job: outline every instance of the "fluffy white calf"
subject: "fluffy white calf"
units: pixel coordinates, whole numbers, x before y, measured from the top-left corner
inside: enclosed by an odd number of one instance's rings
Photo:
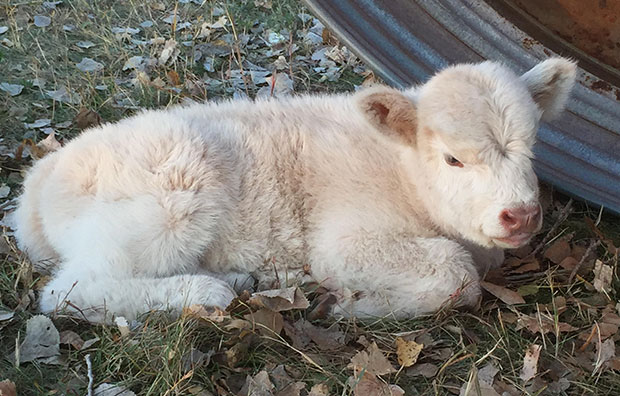
[[[550,119],[563,110],[575,78],[575,64],[560,58],[544,61],[520,77],[494,62],[450,67],[438,73],[427,84],[401,91],[380,85],[354,94],[302,96],[276,100],[237,100],[145,112],[117,123],[93,128],[35,164],[28,174],[15,218],[17,240],[33,261],[52,260],[58,264],[51,281],[42,289],[40,306],[43,311],[68,310],[97,322],[118,314],[129,318],[152,309],[174,309],[195,303],[225,307],[240,289],[256,286],[263,289],[308,275],[338,295],[334,314],[363,316],[384,315],[409,316],[431,312],[456,295],[463,306],[475,304],[479,296],[479,271],[497,259],[497,249],[524,245],[541,225],[537,183],[530,159],[539,119]]]

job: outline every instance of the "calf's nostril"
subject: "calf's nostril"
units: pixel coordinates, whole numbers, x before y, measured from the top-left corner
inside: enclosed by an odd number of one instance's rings
[[[511,211],[507,210],[503,210],[500,214],[500,220],[501,222],[504,227],[511,230],[519,227],[521,222],[520,222],[518,217],[514,215]]]

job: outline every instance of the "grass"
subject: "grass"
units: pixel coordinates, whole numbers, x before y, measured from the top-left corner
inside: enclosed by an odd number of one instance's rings
[[[613,288],[606,296],[592,290],[592,259],[584,260],[583,271],[570,283],[566,271],[542,256],[559,239],[571,235],[570,246],[583,249],[603,237],[620,246],[620,228],[618,219],[604,212],[597,225],[600,236],[583,219],[599,220],[599,212],[579,203],[564,221],[557,220],[567,198],[556,194],[547,213],[546,226],[534,246],[558,224],[537,256],[542,268],[520,276],[501,274],[512,289],[525,285],[538,285],[537,293],[526,297],[526,304],[510,307],[490,297],[475,314],[449,310],[430,316],[400,322],[385,317],[372,322],[317,320],[316,326],[337,328],[345,335],[340,347],[325,352],[312,342],[302,350],[292,346],[289,335],[230,327],[232,321],[212,322],[185,316],[175,321],[158,312],[145,315],[127,337],[115,326],[95,326],[64,317],[53,318],[58,331],[74,331],[84,340],[99,340],[82,351],[62,344],[63,366],[28,363],[16,367],[4,357],[12,355],[17,340],[23,340],[26,320],[34,315],[34,298],[39,284],[46,279],[10,244],[0,252],[0,310],[16,311],[14,319],[0,323],[0,378],[15,382],[20,395],[86,394],[87,378],[86,354],[90,356],[95,385],[106,382],[122,385],[141,395],[235,395],[248,378],[261,370],[272,371],[283,364],[291,377],[310,386],[326,383],[330,395],[354,394],[348,381],[353,372],[347,367],[352,356],[365,347],[365,340],[374,341],[397,368],[395,340],[399,334],[426,344],[417,363],[433,365],[438,373],[427,377],[413,374],[410,368],[382,377],[406,390],[406,394],[456,394],[474,372],[492,361],[499,369],[496,386],[502,381],[513,394],[545,394],[558,383],[560,366],[567,367],[570,387],[558,394],[614,395],[620,387],[619,374],[610,369],[592,375],[591,363],[598,343],[578,338],[602,320],[603,309],[618,302],[617,256],[604,242],[595,249],[595,256],[614,268]],[[310,55],[326,44],[303,41],[314,23],[302,17],[308,12],[295,0],[273,0],[271,10],[256,5],[254,1],[208,1],[201,4],[170,1],[66,1],[50,11],[39,1],[10,0],[0,6],[0,26],[10,27],[0,38],[0,82],[24,85],[22,93],[14,97],[0,91],[4,103],[0,108],[0,184],[11,188],[9,196],[0,200],[2,211],[10,210],[22,180],[22,170],[31,163],[31,158],[15,156],[26,139],[38,144],[48,135],[43,129],[24,126],[39,119],[48,119],[60,142],[78,135],[77,121],[70,124],[82,108],[98,113],[104,121],[115,121],[142,108],[162,108],[183,102],[241,95],[255,96],[263,85],[230,76],[240,68],[246,76],[251,63],[272,70],[277,67],[293,79],[296,92],[351,91],[369,76],[359,61],[336,62],[340,76],[331,82]],[[554,331],[543,335],[517,329],[510,317],[519,314],[538,316],[547,309],[554,322]],[[142,72],[122,68],[133,55],[158,60],[167,39],[176,39],[178,55],[167,63],[145,67]],[[533,343],[542,345],[537,381],[524,384],[519,378],[525,350]],[[193,46],[208,43],[225,48],[225,55],[213,55],[213,71],[206,71]],[[79,103],[64,103],[50,99],[46,92],[63,86],[82,97]],[[75,67],[85,56],[105,65],[102,71],[84,73]],[[230,23],[199,38],[203,23],[212,24],[224,16]],[[211,357],[202,364],[189,364],[187,359],[197,350]],[[52,24],[43,28],[33,25],[33,15],[50,15]],[[308,315],[304,310],[285,313],[284,322],[292,323]],[[142,29],[139,34],[114,34],[113,27]],[[269,32],[282,34],[282,43],[268,46]],[[559,321],[573,325],[576,331],[557,332]],[[571,301],[564,312],[556,311],[562,297]],[[177,19],[170,24],[162,20],[176,10]],[[88,49],[77,45],[80,40],[93,42]],[[153,27],[139,27],[146,20],[154,21]],[[34,79],[45,79],[45,87],[37,86]],[[191,22],[189,27],[174,31],[183,22]],[[323,39],[334,44],[328,34]],[[229,357],[236,351],[234,363]]]

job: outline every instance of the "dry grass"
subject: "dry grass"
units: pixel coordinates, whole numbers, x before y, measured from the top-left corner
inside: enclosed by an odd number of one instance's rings
[[[415,367],[382,377],[390,383],[399,385],[409,394],[458,394],[462,385],[491,361],[500,369],[495,379],[517,394],[547,394],[564,374],[570,386],[558,394],[617,394],[620,384],[617,371],[607,369],[593,374],[592,362],[600,340],[579,338],[601,322],[603,309],[618,302],[617,255],[604,238],[620,246],[618,219],[580,205],[563,221],[557,221],[566,199],[557,195],[547,215],[547,227],[534,246],[557,224],[538,253],[541,269],[523,274],[499,274],[510,288],[537,286],[524,304],[511,308],[490,297],[476,314],[446,310],[433,316],[404,321],[382,318],[372,322],[318,320],[315,325],[339,329],[345,336],[339,347],[326,352],[313,343],[297,349],[288,335],[227,327],[231,319],[217,323],[186,317],[173,321],[160,313],[146,314],[124,338],[115,326],[95,326],[63,317],[53,318],[59,331],[72,330],[85,340],[100,339],[82,351],[62,344],[63,366],[27,363],[17,367],[3,357],[12,355],[17,340],[23,340],[26,320],[34,314],[34,298],[41,277],[13,246],[0,244],[0,310],[16,311],[14,319],[0,322],[0,380],[7,378],[15,382],[20,395],[86,394],[87,383],[86,353],[91,355],[95,385],[105,382],[120,384],[141,395],[236,394],[250,374],[284,365],[292,377],[310,386],[326,383],[332,395],[354,394],[348,380],[353,372],[346,366],[367,341],[375,341],[396,368],[395,341],[401,335],[426,345],[417,363],[432,365],[438,372],[427,376],[415,375]],[[44,9],[41,1],[11,0],[0,7],[0,25],[10,28],[0,38],[0,82],[24,85],[22,93],[13,97],[1,91],[0,186],[10,186],[10,196],[0,199],[1,210],[10,210],[22,179],[21,171],[32,159],[15,155],[23,141],[39,142],[47,136],[45,128],[52,127],[61,142],[80,133],[75,123],[69,124],[82,108],[98,113],[104,121],[114,121],[141,108],[165,107],[189,100],[200,100],[241,95],[255,96],[264,84],[251,83],[251,68],[254,64],[292,77],[297,92],[308,91],[351,90],[367,77],[362,65],[353,59],[334,61],[339,75],[330,82],[327,71],[310,58],[317,48],[335,46],[328,34],[323,36],[327,43],[303,42],[313,22],[297,15],[306,11],[294,0],[273,0],[272,9],[256,6],[254,1],[206,2],[202,4],[167,1],[65,1],[54,10]],[[572,249],[582,251],[594,241],[601,241],[592,258],[583,259],[581,271],[569,283],[569,272],[542,255],[559,239],[569,236]],[[148,65],[140,72],[122,69],[133,55],[157,60],[171,37],[177,41],[178,55],[166,63]],[[614,268],[613,288],[606,295],[593,290],[591,267],[595,257]],[[519,377],[525,349],[533,343],[542,346],[537,379],[524,384]],[[550,316],[554,329],[544,335],[516,329],[515,315]],[[80,102],[64,103],[50,99],[46,92],[63,86],[81,97]],[[204,71],[204,58],[196,62],[195,44],[209,44],[212,55],[212,71]],[[104,65],[103,71],[84,73],[75,67],[86,56]],[[202,23],[214,23],[225,15],[230,23],[199,39]],[[213,356],[195,366],[187,362],[194,349]],[[33,25],[34,15],[50,15],[52,24],[44,28]],[[284,321],[291,324],[308,315],[305,310],[284,314]],[[114,34],[113,27],[142,29],[138,34]],[[269,32],[283,35],[282,43],[268,46]],[[49,127],[26,127],[39,119],[50,119]],[[584,221],[584,217],[598,223],[599,235]],[[168,24],[162,20],[176,10],[177,19]],[[560,331],[560,323],[570,323],[576,330]],[[80,40],[93,42],[90,48],[78,47]],[[146,19],[154,22],[153,27],[139,27]],[[230,363],[231,351],[237,351],[237,361]],[[192,25],[175,31],[185,21]],[[568,300],[565,312],[557,308]]]

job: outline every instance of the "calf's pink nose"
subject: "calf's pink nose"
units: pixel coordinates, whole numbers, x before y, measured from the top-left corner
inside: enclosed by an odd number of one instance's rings
[[[510,209],[506,209],[501,212],[499,217],[500,221],[504,228],[512,233],[525,232],[533,232],[537,231],[541,216],[541,210],[539,205],[534,206],[518,207]]]

